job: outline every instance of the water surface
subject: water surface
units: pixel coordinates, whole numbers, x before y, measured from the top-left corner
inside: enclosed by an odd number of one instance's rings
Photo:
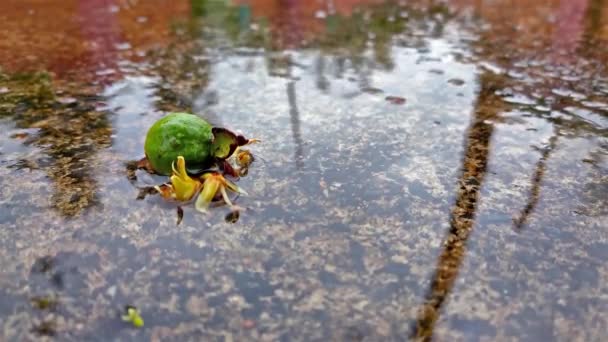
[[[10,0],[0,4],[0,144],[0,322],[3,340],[18,341],[50,336],[60,340],[372,340],[567,340],[600,341],[608,333],[608,159],[608,7],[601,1],[362,1],[308,2],[300,1],[68,1],[57,4]],[[140,172],[130,179],[127,164],[142,157],[145,132],[152,123],[171,111],[188,111],[264,142],[251,147],[257,161],[238,182],[250,195],[236,200],[243,209],[237,221],[230,224],[228,207],[217,207],[204,215],[185,205],[183,223],[176,225],[176,206],[151,195],[139,200],[140,189],[166,180]],[[127,304],[140,308],[146,327],[136,330],[120,320],[120,310]]]

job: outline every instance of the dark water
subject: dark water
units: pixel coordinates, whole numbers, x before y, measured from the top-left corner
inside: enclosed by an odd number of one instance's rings
[[[47,336],[59,340],[214,340],[233,341],[272,340],[401,341],[405,340],[520,341],[602,341],[608,333],[608,74],[608,5],[601,0],[551,1],[251,1],[66,1],[59,4],[11,0],[0,3],[0,261],[0,333],[4,341],[23,341]],[[129,179],[126,164],[142,157],[146,129],[170,111],[189,111],[264,142],[251,147],[256,160],[238,184],[250,194],[235,201],[244,209],[235,223],[227,222],[228,207],[213,208],[206,216],[185,205],[183,223],[176,225],[176,206],[151,195],[138,201],[139,189],[166,181],[139,171],[135,182]],[[137,305],[146,323],[142,329],[135,329],[119,319],[124,305]]]

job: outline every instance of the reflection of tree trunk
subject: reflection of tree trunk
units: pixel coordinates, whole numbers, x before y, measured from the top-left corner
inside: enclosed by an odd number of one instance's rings
[[[602,13],[604,6],[605,0],[590,0],[585,16],[585,26],[583,36],[582,51],[583,56],[587,52],[596,50],[596,44],[603,27],[602,22]]]
[[[574,7],[577,11],[573,11],[585,16],[571,20],[562,20],[571,31],[572,38],[570,42],[569,50],[573,50],[582,49],[580,55],[584,56],[590,52],[594,51],[597,37],[602,27],[601,22],[601,16],[604,0],[584,0],[565,4],[569,7],[564,11],[568,16]],[[528,201],[520,213],[518,217],[514,219],[515,228],[521,229],[526,222],[536,206],[539,200],[540,188],[546,167],[546,163],[557,143],[559,132],[549,139],[549,145],[541,151],[541,157],[538,162],[532,180],[532,184]],[[561,44],[565,30],[563,29],[555,35],[556,44]],[[547,88],[549,89],[560,86],[559,83],[549,82]],[[575,59],[577,55],[573,54]]]
[[[558,135],[555,135],[550,138],[548,146],[542,150],[541,157],[538,162],[536,168],[532,181],[529,199],[526,205],[519,215],[514,221],[515,226],[517,229],[521,229],[539,201],[540,187],[545,171],[547,161],[555,147],[558,139]]]
[[[493,125],[486,121],[497,117],[499,113],[503,110],[504,104],[495,93],[500,79],[487,72],[480,77],[481,88],[471,125],[468,131],[461,176],[458,182],[458,190],[455,203],[450,216],[450,229],[443,245],[444,247],[438,259],[436,270],[431,282],[431,286],[422,305],[420,306],[411,337],[417,340],[432,340],[433,331],[443,304],[453,287],[466,252],[466,244],[473,228],[478,199],[478,194],[485,176],[489,153],[491,137],[493,133]]]
[[[325,60],[326,62],[325,56],[321,55],[315,60],[316,85],[319,90],[325,93],[327,93],[330,85],[328,80],[325,74],[326,65]]]
[[[294,142],[296,146],[295,153],[295,160],[297,169],[301,169],[303,165],[302,159],[303,153],[303,147],[300,129],[299,113],[298,111],[296,97],[295,87],[295,83],[292,81],[287,84],[287,90],[288,100],[290,108],[290,115],[292,131]]]

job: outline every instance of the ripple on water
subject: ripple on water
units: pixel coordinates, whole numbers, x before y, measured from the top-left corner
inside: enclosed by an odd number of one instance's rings
[[[529,106],[536,105],[537,101],[525,95],[521,94],[515,94],[511,96],[507,96],[502,98],[505,102],[515,104]]]

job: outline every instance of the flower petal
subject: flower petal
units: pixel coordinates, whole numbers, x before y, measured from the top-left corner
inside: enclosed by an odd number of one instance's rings
[[[200,183],[194,180],[189,177],[185,180],[178,176],[174,175],[175,176],[171,176],[171,182],[173,186],[174,194],[175,199],[181,201],[187,201],[191,199],[195,195],[199,188]]]
[[[177,176],[183,179],[184,180],[189,180],[191,179],[187,173],[185,160],[183,156],[178,156],[177,159],[177,168],[174,161],[172,164],[173,175]]]
[[[173,196],[174,190],[172,185],[170,184],[163,184],[159,186],[154,186],[154,190],[155,188],[161,196],[162,197],[166,199],[170,199],[174,197]]]
[[[206,212],[206,210],[216,194],[222,183],[214,177],[208,177],[203,184],[203,188],[197,199],[195,203],[195,208],[199,211]]]
[[[227,205],[228,204],[231,208],[233,205],[226,191],[226,189],[223,185],[222,187],[221,185],[220,190],[223,198]]]
[[[237,185],[222,177],[224,180],[224,185],[230,190],[234,192],[236,192],[245,196],[246,196],[250,195],[243,189],[237,186]]]

